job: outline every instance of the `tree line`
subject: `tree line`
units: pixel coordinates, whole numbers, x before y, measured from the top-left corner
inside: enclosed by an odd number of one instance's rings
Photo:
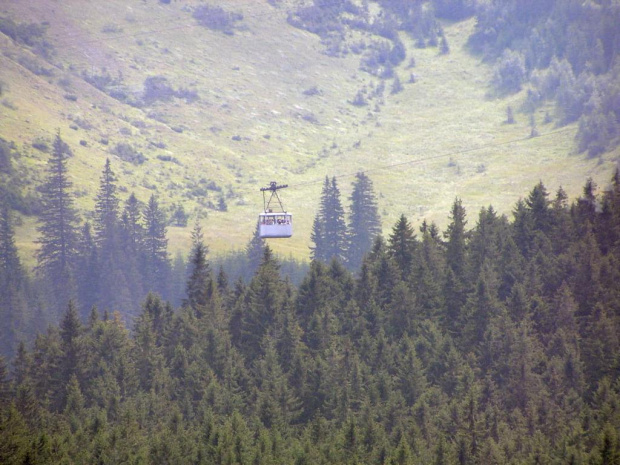
[[[280,264],[268,247],[263,247],[259,265],[250,281],[230,282],[225,272],[213,269],[200,228],[195,226],[182,302],[175,306],[158,295],[149,293],[129,327],[119,312],[100,311],[95,305],[84,318],[71,299],[65,303],[59,323],[38,334],[32,345],[19,344],[12,362],[0,357],[0,463],[83,463],[412,464],[536,463],[613,464],[620,460],[620,179],[618,169],[604,193],[589,179],[580,198],[570,204],[562,188],[552,196],[541,181],[515,206],[510,219],[490,206],[480,209],[472,228],[460,198],[453,203],[445,232],[425,221],[417,232],[403,214],[385,238],[378,233],[356,269],[348,270],[340,255],[316,256],[298,287],[281,275]],[[116,209],[100,188],[92,238],[103,245],[106,214]],[[325,219],[337,184],[326,178],[318,219]],[[107,164],[100,185],[110,179]],[[2,255],[2,270],[6,269],[9,255]]]

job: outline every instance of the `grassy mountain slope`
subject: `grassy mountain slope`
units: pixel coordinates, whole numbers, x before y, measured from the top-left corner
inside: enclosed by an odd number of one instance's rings
[[[188,213],[207,212],[204,222],[205,239],[214,252],[243,247],[252,235],[257,213],[263,208],[259,188],[274,180],[291,185],[283,194],[286,206],[295,214],[295,238],[272,242],[276,252],[306,259],[311,229],[324,176],[338,176],[345,205],[354,172],[365,169],[375,184],[386,233],[403,212],[416,224],[425,218],[443,225],[455,196],[462,198],[472,220],[481,207],[491,204],[501,212],[509,213],[517,200],[542,179],[552,193],[562,184],[572,198],[579,194],[587,176],[606,186],[617,151],[595,160],[574,152],[574,125],[558,129],[552,122],[543,125],[544,107],[536,116],[540,137],[530,139],[529,117],[516,112],[516,125],[504,124],[508,104],[518,110],[526,92],[501,99],[489,98],[490,67],[466,52],[465,44],[474,27],[473,20],[443,25],[451,52],[441,56],[436,48],[416,49],[411,38],[401,35],[408,56],[396,71],[405,89],[390,95],[391,80],[386,80],[384,94],[359,107],[350,104],[360,90],[370,96],[381,80],[359,70],[359,56],[351,53],[339,58],[326,56],[319,37],[287,24],[287,1],[274,8],[268,2],[226,1],[225,9],[243,14],[232,35],[198,26],[190,11],[202,2],[186,1],[165,5],[158,2],[15,0],[4,3],[1,14],[22,22],[49,22],[46,36],[56,49],[49,63],[1,34],[0,79],[5,83],[0,110],[0,136],[16,143],[24,155],[19,163],[34,187],[40,179],[47,155],[31,147],[33,140],[50,140],[58,129],[76,154],[69,164],[81,209],[91,210],[105,158],[110,156],[123,191],[134,192],[144,202],[154,192],[165,207],[181,202]],[[163,76],[172,88],[196,93],[200,99],[191,103],[177,97],[135,107],[114,99],[83,78],[108,76],[117,88],[132,102],[141,97],[147,77]],[[20,229],[18,242],[28,259],[33,253],[34,221],[27,218]],[[137,166],[111,153],[117,144],[128,144],[148,159]],[[187,249],[191,228],[170,228],[171,249]],[[206,206],[224,194],[229,211],[220,212]],[[352,43],[365,37],[351,30],[346,39]],[[412,56],[416,67],[407,69]],[[416,83],[407,82],[413,72]]]

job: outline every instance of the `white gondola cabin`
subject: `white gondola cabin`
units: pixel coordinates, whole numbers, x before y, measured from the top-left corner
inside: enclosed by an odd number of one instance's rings
[[[292,236],[292,214],[285,212],[278,213],[268,212],[259,214],[259,234],[261,238],[287,238]]]
[[[271,182],[269,187],[259,189],[263,192],[264,207],[264,211],[259,214],[258,222],[259,236],[262,238],[288,238],[292,236],[292,215],[284,210],[282,203],[278,195],[277,190],[289,187],[285,185],[278,186],[276,182]],[[271,203],[275,196],[281,210],[274,212],[271,207]],[[268,200],[266,196],[266,192],[272,192]]]

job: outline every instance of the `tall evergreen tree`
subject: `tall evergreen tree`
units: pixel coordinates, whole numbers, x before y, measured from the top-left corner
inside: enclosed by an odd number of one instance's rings
[[[270,248],[266,246],[262,263],[248,288],[248,295],[242,318],[242,346],[244,351],[249,359],[254,359],[262,354],[261,346],[263,339],[277,319],[281,311],[285,296],[284,285],[279,274],[279,267]]]
[[[401,273],[401,279],[407,280],[412,272],[414,258],[417,244],[415,234],[405,215],[403,213],[394,227],[388,241],[388,254],[398,266]]]
[[[29,282],[18,255],[10,210],[7,203],[0,200],[0,354],[12,356],[17,347],[17,342],[24,337],[28,320],[28,302]]]
[[[95,204],[95,225],[96,238],[101,247],[105,249],[111,246],[109,243],[114,241],[116,237],[119,218],[119,202],[116,191],[117,191],[116,183],[117,179],[115,174],[112,170],[110,160],[106,158],[106,162],[100,180],[100,185]]]
[[[548,199],[548,193],[542,181],[533,188],[525,202],[531,213],[534,228],[546,234],[548,234],[552,226],[552,213],[550,210],[550,202]]]
[[[450,217],[451,221],[444,235],[447,239],[446,252],[447,265],[459,279],[466,281],[467,265],[467,253],[466,234],[465,227],[467,223],[466,218],[466,211],[462,204],[461,199],[457,198],[453,204]]]
[[[133,302],[132,306],[134,310],[139,309],[141,300],[146,292],[146,265],[145,242],[145,231],[142,222],[142,213],[143,205],[132,192],[125,202],[120,222],[120,242],[123,255],[122,265],[128,285],[133,297]]]
[[[85,370],[80,337],[83,331],[83,329],[76,306],[70,301],[66,311],[60,323],[60,332],[62,356],[60,367],[61,386],[66,386],[74,375],[79,379],[81,379]],[[64,395],[63,400],[59,402],[60,406],[64,405]]]
[[[262,261],[266,244],[265,240],[260,237],[259,225],[258,221],[252,238],[247,245],[245,251],[248,262],[248,279],[255,274]]]
[[[211,270],[207,259],[208,247],[204,244],[203,233],[197,220],[192,233],[192,249],[190,253],[189,274],[186,289],[187,298],[184,303],[190,307],[195,313],[199,317],[204,315],[209,298],[209,292],[213,278]]]
[[[142,209],[143,207],[133,192],[131,193],[125,203],[121,219],[122,229],[122,235],[125,254],[130,253],[137,256],[143,248],[145,231],[142,222]]]
[[[319,211],[315,217],[313,223],[310,236],[311,241],[314,245],[310,247],[310,256],[311,260],[319,260],[323,261],[325,253],[325,240],[324,221],[321,216]]]
[[[50,306],[54,315],[58,317],[66,306],[69,300],[76,296],[74,276],[75,254],[78,220],[71,191],[72,184],[68,177],[67,160],[73,153],[57,133],[48,165],[48,177],[40,190],[42,194],[42,208],[39,220],[41,224],[38,229],[40,236],[38,240],[40,247],[37,255],[38,269],[42,274],[48,285],[49,291],[46,299]]]
[[[450,222],[443,236],[447,239],[446,248],[446,278],[444,282],[445,312],[444,323],[452,335],[458,333],[461,319],[461,313],[467,299],[468,288],[467,241],[465,227],[467,223],[465,209],[460,198],[456,198],[451,211]]]
[[[100,266],[100,306],[109,308],[113,310],[120,309],[132,313],[137,312],[137,308],[132,308],[134,303],[131,296],[132,290],[127,279],[124,263],[124,258],[119,235],[119,200],[117,195],[116,176],[112,170],[110,160],[107,158],[100,180],[100,185],[95,204],[95,240],[98,246]]]
[[[360,267],[364,255],[369,252],[376,236],[381,233],[381,224],[372,182],[363,172],[358,172],[353,185],[353,190],[349,200],[351,201],[348,227],[347,264],[350,270],[356,270]]]
[[[335,177],[331,180],[326,176],[321,196],[321,205],[313,226],[313,230],[311,236],[314,245],[311,249],[311,258],[315,260],[320,260],[327,263],[334,258],[342,262],[344,261],[346,252],[347,233],[343,209],[340,198],[340,194]]]
[[[92,227],[89,221],[82,226],[78,239],[76,267],[78,301],[80,304],[81,315],[84,318],[93,306],[100,302],[99,296],[100,280],[99,252],[92,231]]]
[[[167,250],[166,225],[164,214],[159,207],[157,200],[153,194],[149,200],[144,213],[145,227],[144,250],[145,248],[145,268],[146,282],[150,289],[148,289],[160,293],[164,298],[168,298],[168,280],[170,273],[170,264]]]

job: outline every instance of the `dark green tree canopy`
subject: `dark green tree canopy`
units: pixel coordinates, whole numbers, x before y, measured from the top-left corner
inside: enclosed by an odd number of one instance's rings
[[[372,182],[363,172],[358,172],[353,183],[353,190],[349,199],[350,203],[348,230],[347,263],[349,269],[355,270],[359,268],[363,258],[370,250],[375,239],[381,232],[381,224],[375,195]]]

